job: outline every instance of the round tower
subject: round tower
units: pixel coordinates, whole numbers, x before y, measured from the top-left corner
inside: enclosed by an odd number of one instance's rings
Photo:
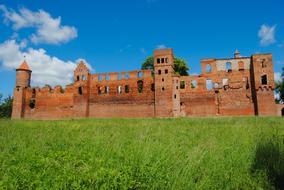
[[[26,61],[24,61],[16,70],[16,87],[29,87],[30,85],[30,80],[32,71],[30,69]]]
[[[12,115],[12,119],[19,119],[24,118],[26,101],[26,88],[29,87],[30,87],[30,80],[32,71],[30,69],[25,60],[16,70],[16,85],[14,91],[13,102]]]

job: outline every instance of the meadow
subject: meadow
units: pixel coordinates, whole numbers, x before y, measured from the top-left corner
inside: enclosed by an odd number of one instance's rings
[[[51,121],[22,121],[0,120],[0,189],[164,189],[262,189],[284,189],[284,119],[279,117],[243,117],[229,118],[191,118],[169,119],[94,119]]]

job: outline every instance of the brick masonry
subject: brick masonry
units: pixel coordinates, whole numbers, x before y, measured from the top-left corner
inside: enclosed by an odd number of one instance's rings
[[[180,76],[174,72],[174,56],[173,51],[170,47],[169,49],[154,50],[154,72],[147,70],[140,70],[117,73],[112,73],[92,74],[84,63],[80,62],[74,72],[74,82],[63,89],[60,85],[52,88],[48,85],[42,88],[34,88],[30,87],[30,80],[32,73],[25,60],[16,71],[16,85],[14,91],[14,95],[12,119],[53,119],[76,118],[95,118],[128,117],[138,118],[149,117],[211,116],[268,115],[281,115],[281,105],[276,105],[274,101],[274,74],[271,54],[259,54],[248,57],[240,57],[239,52],[236,51],[233,58],[217,59],[203,59],[201,62],[202,74],[191,76]]]

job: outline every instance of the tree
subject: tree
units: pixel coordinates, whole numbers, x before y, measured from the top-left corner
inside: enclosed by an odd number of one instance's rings
[[[0,118],[10,118],[12,113],[12,106],[13,98],[12,100],[11,96],[6,97],[8,98],[3,99],[3,95],[1,93],[0,96]]]
[[[188,76],[188,72],[189,68],[187,65],[186,61],[184,59],[180,58],[174,58],[174,70],[176,73],[181,75],[182,76]],[[149,57],[148,57],[142,65],[141,69],[146,70],[150,70],[154,71],[154,58],[155,57],[151,56]]]
[[[278,82],[276,82],[276,93],[279,93],[280,97],[279,95],[279,100],[276,101],[284,103],[284,67],[282,67],[282,69],[281,80]]]

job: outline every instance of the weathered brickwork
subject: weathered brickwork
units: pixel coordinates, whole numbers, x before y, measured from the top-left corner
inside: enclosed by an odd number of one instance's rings
[[[188,76],[180,76],[174,72],[173,66],[174,56],[172,49],[154,50],[154,72],[147,70],[140,70],[117,73],[92,74],[84,63],[80,62],[74,72],[74,82],[63,89],[60,85],[52,88],[48,85],[42,88],[34,88],[30,87],[30,81],[32,72],[25,60],[16,71],[16,85],[14,91],[14,97],[12,119],[19,119],[23,118],[31,119],[95,118],[124,117],[168,117],[191,116],[215,116],[238,115],[278,115],[282,113],[279,107],[274,103],[274,74],[271,54],[260,54],[249,57],[241,57],[238,51],[236,51],[233,58],[219,59],[203,59],[201,62],[202,73],[200,75]]]

